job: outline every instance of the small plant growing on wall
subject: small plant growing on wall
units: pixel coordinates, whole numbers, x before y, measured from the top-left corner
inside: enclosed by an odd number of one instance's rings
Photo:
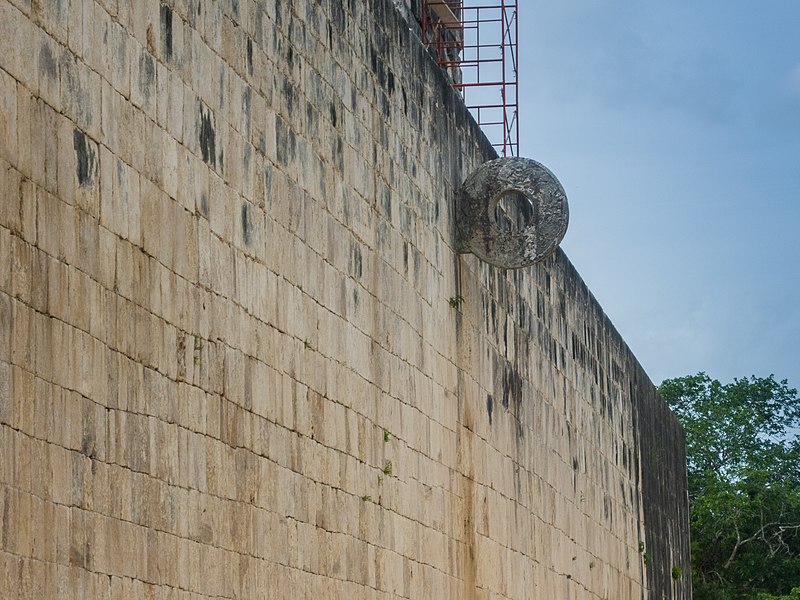
[[[464,297],[460,295],[456,295],[448,299],[448,303],[450,307],[459,310],[464,301]]]
[[[383,474],[386,476],[391,476],[393,472],[393,469],[392,462],[387,460],[383,469]]]
[[[682,568],[679,566],[673,566],[672,568],[672,572],[671,572],[673,580],[677,580],[681,578],[682,574]]]

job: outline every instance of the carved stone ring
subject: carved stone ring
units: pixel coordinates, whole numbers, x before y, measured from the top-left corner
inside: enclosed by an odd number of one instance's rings
[[[472,253],[492,265],[507,269],[526,267],[543,260],[553,253],[565,235],[569,218],[566,194],[560,183],[548,169],[534,160],[520,157],[507,157],[486,162],[467,177],[456,196],[456,245],[459,253]]]

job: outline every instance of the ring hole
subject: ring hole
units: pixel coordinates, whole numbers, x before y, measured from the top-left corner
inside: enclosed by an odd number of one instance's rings
[[[512,189],[500,193],[495,201],[493,210],[491,212],[495,224],[501,232],[518,232],[528,227],[534,221],[535,213],[535,209],[532,200],[525,194],[517,190]]]

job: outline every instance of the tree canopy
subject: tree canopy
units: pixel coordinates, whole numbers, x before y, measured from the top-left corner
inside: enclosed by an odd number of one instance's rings
[[[723,384],[703,373],[665,380],[658,389],[682,424],[686,432],[694,598],[698,600],[773,600],[800,598],[800,396],[784,381],[776,381],[773,376],[736,379],[731,383]]]

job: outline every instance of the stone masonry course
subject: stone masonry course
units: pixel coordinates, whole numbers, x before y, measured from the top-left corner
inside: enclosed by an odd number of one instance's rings
[[[424,47],[394,0],[0,0],[0,599],[429,599],[681,599],[690,597],[685,463],[681,428],[562,251],[533,267],[508,272],[457,252],[454,197],[467,175],[496,154]]]

